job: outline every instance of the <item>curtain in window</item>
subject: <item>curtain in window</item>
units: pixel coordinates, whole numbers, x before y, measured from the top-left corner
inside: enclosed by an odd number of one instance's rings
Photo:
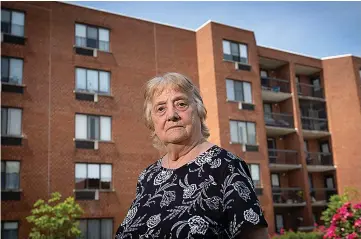
[[[113,231],[113,220],[111,219],[102,219],[101,222],[101,239],[112,239]]]
[[[247,82],[243,82],[243,86],[244,98],[244,102],[248,103],[252,103],[252,95],[251,84]]]
[[[85,91],[86,89],[86,69],[78,68],[76,68],[76,89],[79,91]]]
[[[8,132],[6,132],[10,135],[21,136],[21,113],[22,113],[21,109],[17,109],[11,108],[13,109],[8,109]]]
[[[87,165],[85,164],[76,164],[75,169],[75,175],[76,185],[76,189],[84,189],[86,188],[87,170]]]
[[[76,38],[76,45],[79,46],[86,47],[86,27],[85,25],[77,24],[76,23],[75,28],[76,34],[75,32]]]
[[[111,73],[107,72],[100,71],[99,74],[100,79],[99,82],[100,82],[99,91],[105,93],[109,93],[110,91],[110,74]]]
[[[11,34],[13,35],[20,36],[24,36],[24,13],[16,12],[12,12],[12,19]]]
[[[88,164],[88,188],[93,189],[99,189],[100,183],[100,175],[99,164]]]
[[[78,114],[76,116],[75,122],[76,120],[75,127],[75,138],[78,139],[86,139],[87,137],[87,119],[86,115],[82,115]]]
[[[10,67],[9,82],[16,84],[20,84],[22,83],[23,73],[23,60],[19,59],[12,59],[14,58],[10,59]]]
[[[230,121],[230,132],[231,142],[239,142],[238,135],[238,126],[236,121]]]
[[[100,139],[110,141],[111,139],[111,118],[109,117],[100,117],[101,127],[101,135]]]
[[[248,144],[256,144],[256,134],[255,123],[253,123],[247,122],[247,140]]]
[[[101,166],[101,188],[104,189],[110,189],[111,185],[112,173],[112,167],[113,166],[104,164],[102,165]]]
[[[9,59],[7,58],[3,58],[2,56],[1,61],[1,81],[4,82],[8,82],[9,80]]]
[[[8,189],[19,189],[19,177],[20,163],[18,162],[13,162],[10,161],[6,162],[6,183],[5,188]]]
[[[89,218],[88,223],[88,235],[87,239],[103,239],[100,236],[100,220],[96,220],[91,219],[91,221]]]
[[[87,70],[87,90],[90,92],[98,92],[98,71],[92,70]]]
[[[97,140],[99,140],[99,117],[95,116],[88,116],[88,139]]]
[[[233,80],[230,80],[226,79],[226,83],[227,99],[230,100],[235,100],[234,85],[234,84]]]
[[[240,58],[240,62],[244,63],[248,63],[248,54],[247,45],[241,44],[239,44]]]
[[[99,31],[99,49],[105,51],[109,51],[109,30],[100,28]]]
[[[238,81],[234,81],[235,96],[235,100],[238,101],[244,102],[242,101],[244,101],[243,90],[243,82]]]
[[[247,134],[246,123],[244,122],[238,122],[238,132],[239,142],[242,143],[248,143],[247,138]]]

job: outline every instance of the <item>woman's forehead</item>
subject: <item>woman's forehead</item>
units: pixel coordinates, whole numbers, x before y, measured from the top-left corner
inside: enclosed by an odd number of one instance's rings
[[[163,98],[175,97],[182,96],[188,99],[189,97],[189,95],[183,90],[178,86],[171,85],[167,85],[163,87],[161,87],[159,88],[154,91],[153,98],[152,96],[153,101],[159,100]]]

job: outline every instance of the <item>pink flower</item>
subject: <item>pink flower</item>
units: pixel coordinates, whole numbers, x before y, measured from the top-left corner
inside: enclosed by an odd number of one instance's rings
[[[280,234],[283,235],[285,231],[284,230],[282,227],[280,230]]]
[[[355,221],[354,226],[355,227],[361,227],[361,219],[359,219]]]
[[[346,239],[357,239],[358,236],[357,235],[354,231],[352,234],[348,234],[346,237]]]
[[[361,209],[361,203],[357,203],[359,204],[356,204],[352,207],[355,209]]]

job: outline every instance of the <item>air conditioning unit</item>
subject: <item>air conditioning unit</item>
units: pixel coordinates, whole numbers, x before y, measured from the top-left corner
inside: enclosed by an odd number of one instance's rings
[[[98,150],[99,148],[99,143],[96,139],[96,141],[94,141],[94,150]]]
[[[95,195],[94,200],[99,200],[99,190],[97,190],[99,189],[95,190]]]
[[[98,102],[98,94],[94,94],[94,102]]]

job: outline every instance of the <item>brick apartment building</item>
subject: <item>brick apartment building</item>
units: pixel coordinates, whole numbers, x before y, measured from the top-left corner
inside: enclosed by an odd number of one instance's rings
[[[142,108],[143,98],[140,90],[146,81],[155,75],[175,71],[188,75],[200,88],[208,113],[207,123],[211,132],[210,141],[239,155],[249,164],[257,191],[272,233],[283,227],[304,230],[312,228],[314,222],[321,223],[320,216],[330,195],[343,192],[346,186],[354,186],[361,192],[361,157],[359,151],[361,140],[361,58],[349,55],[319,59],[257,45],[253,32],[209,21],[194,31],[59,2],[2,2],[1,89],[1,180],[1,228],[2,238],[26,238],[31,228],[24,218],[29,215],[33,204],[39,198],[47,199],[52,192],[58,191],[64,196],[74,196],[85,211],[80,225],[85,234],[97,235],[103,239],[111,238],[124,217],[135,193],[136,180],[140,171],[159,157],[159,153],[152,147],[148,131],[142,121]]]

